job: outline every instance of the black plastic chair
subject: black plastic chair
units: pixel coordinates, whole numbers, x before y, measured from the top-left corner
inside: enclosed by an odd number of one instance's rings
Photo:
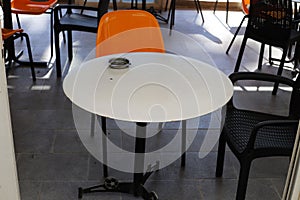
[[[73,57],[72,46],[72,31],[79,31],[97,33],[98,23],[100,19],[108,10],[109,0],[100,0],[97,7],[92,7],[72,5],[57,5],[54,9],[54,35],[55,41],[56,59],[56,63],[57,77],[61,77],[61,68],[60,47],[59,36],[60,32],[67,31],[68,56],[69,62],[71,62]],[[66,10],[66,13],[61,18],[59,14],[62,10]],[[89,14],[79,14],[83,8]]]
[[[245,49],[246,43],[248,38],[252,39],[261,43],[260,55],[259,58],[258,69],[260,70],[262,66],[262,62],[263,58],[264,50],[266,44],[273,47],[278,47],[283,49],[283,51],[281,59],[275,59],[271,57],[271,53],[269,56],[269,61],[272,65],[272,60],[276,60],[280,61],[278,70],[277,75],[281,75],[282,73],[285,61],[290,45],[300,41],[300,33],[294,29],[293,13],[292,2],[291,0],[280,0],[276,1],[270,0],[250,0],[250,5],[248,21],[246,29],[235,67],[234,72],[240,71],[239,70],[243,54]],[[276,94],[278,86],[278,84],[276,83],[272,94]]]
[[[293,89],[291,96],[288,116],[280,116],[242,109],[239,109],[234,106],[232,98],[227,104],[225,120],[219,141],[216,174],[217,177],[221,177],[223,172],[225,149],[226,143],[240,162],[240,168],[236,198],[237,200],[241,200],[245,199],[247,184],[251,163],[254,159],[262,157],[279,156],[291,156],[297,130],[298,122],[300,115],[300,89],[300,78],[298,77],[296,81],[279,76],[269,74],[250,72],[238,72],[230,75],[230,78],[234,84],[239,80],[252,80],[272,82],[277,82],[292,87]]]
[[[27,33],[23,32],[23,29],[10,29],[2,28],[2,38],[4,42],[4,53],[6,53],[6,51],[14,51],[14,49],[7,48],[6,41],[11,40],[15,40],[19,38],[25,37],[26,41],[27,48],[28,54],[29,62],[19,62],[20,64],[24,64],[26,63],[30,65],[32,77],[33,81],[36,81],[36,76],[33,64],[33,58],[31,48],[30,41],[29,37]],[[6,60],[10,66],[12,60]],[[15,55],[14,52],[13,55]]]

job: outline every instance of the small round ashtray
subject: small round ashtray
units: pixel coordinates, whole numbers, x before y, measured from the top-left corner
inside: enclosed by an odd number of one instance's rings
[[[115,69],[121,69],[128,68],[130,64],[129,60],[125,58],[111,58],[109,61],[109,67]]]

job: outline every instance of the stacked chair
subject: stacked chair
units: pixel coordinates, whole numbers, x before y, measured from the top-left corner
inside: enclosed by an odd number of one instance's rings
[[[258,65],[259,71],[262,67],[262,64],[265,46],[266,44],[273,47],[278,47],[284,50],[283,51],[281,59],[273,59],[270,52],[269,56],[269,60],[272,64],[272,60],[276,60],[280,61],[279,67],[276,75],[281,75],[283,70],[284,65],[290,45],[294,44],[300,41],[300,33],[294,27],[293,15],[292,0],[280,0],[276,1],[268,0],[250,0],[250,6],[247,25],[242,43],[240,49],[236,63],[234,71],[235,72],[239,71],[240,66],[246,45],[248,39],[252,39],[256,41],[261,43],[260,53]],[[278,87],[278,83],[276,83],[272,94],[276,94]]]

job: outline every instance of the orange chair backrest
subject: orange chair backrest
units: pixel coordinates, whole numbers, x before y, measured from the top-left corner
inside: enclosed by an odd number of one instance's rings
[[[249,14],[250,0],[242,0],[242,10],[244,13],[244,14],[248,15]]]
[[[107,55],[119,53],[136,52],[159,52],[163,53],[165,52],[163,39],[159,25],[156,19],[153,15],[148,12],[140,10],[121,10],[109,12],[102,16],[99,23],[96,42],[96,57]]]

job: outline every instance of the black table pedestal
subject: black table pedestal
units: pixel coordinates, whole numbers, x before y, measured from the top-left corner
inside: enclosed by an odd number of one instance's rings
[[[155,192],[148,192],[144,185],[148,178],[149,178],[153,171],[158,170],[159,166],[159,161],[153,167],[149,166],[146,173],[134,173],[133,182],[119,182],[116,178],[110,177],[105,178],[104,183],[99,185],[94,186],[87,188],[78,188],[78,198],[81,199],[83,195],[88,193],[107,192],[117,192],[133,194],[135,196],[140,196],[146,200],[157,200],[158,198]],[[137,122],[136,136],[135,145],[135,151],[136,155],[135,156],[134,167],[135,171],[141,171],[140,166],[144,164],[144,157],[146,142],[146,129],[147,123]]]

